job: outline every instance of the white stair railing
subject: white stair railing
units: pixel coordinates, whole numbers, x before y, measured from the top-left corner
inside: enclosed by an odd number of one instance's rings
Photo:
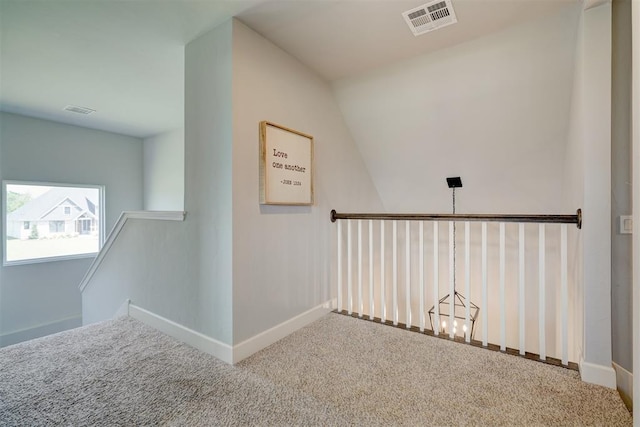
[[[581,225],[581,210],[575,215],[480,215],[440,214],[342,214],[332,211],[331,218],[337,225],[337,310],[386,323],[391,312],[390,323],[435,335],[441,335],[485,346],[496,346],[502,351],[510,351],[520,355],[535,354],[541,360],[554,359],[566,366],[576,350],[569,347],[569,320],[574,318],[569,311],[569,289],[580,284],[570,282],[568,272],[568,224]],[[461,236],[454,237],[457,225],[465,228]],[[446,223],[449,233],[440,233]],[[480,299],[478,306],[472,303],[472,299]],[[358,229],[354,232],[352,224],[355,220]],[[391,269],[386,268],[390,257]],[[424,227],[430,221],[433,227]],[[455,264],[458,257],[463,262]],[[457,246],[463,249],[457,254]]]

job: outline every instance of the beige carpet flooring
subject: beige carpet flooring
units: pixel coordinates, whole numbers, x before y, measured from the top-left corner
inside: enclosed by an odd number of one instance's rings
[[[347,417],[366,417],[372,425],[545,425],[549,426],[568,425],[631,425],[632,419],[616,391],[580,381],[578,372],[496,352],[332,313],[242,362],[239,367],[262,377],[300,391],[328,404]]]
[[[230,366],[162,334],[131,318],[121,318],[0,349],[0,426],[70,425],[77,426],[125,425],[266,426],[385,425],[537,425],[632,425],[632,419],[615,391],[581,382],[576,372],[332,313],[234,366]]]

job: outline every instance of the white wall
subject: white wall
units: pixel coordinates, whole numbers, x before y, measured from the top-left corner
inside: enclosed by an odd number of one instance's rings
[[[632,372],[632,255],[631,234],[619,234],[619,215],[630,215],[632,211],[631,142],[631,0],[614,0],[612,4],[613,19],[612,24],[613,35],[612,54],[612,160],[611,168],[612,176],[611,208],[612,258],[611,280],[612,292],[612,325],[613,361]]]
[[[187,213],[185,223],[173,224],[139,221],[129,222],[82,295],[94,320],[111,315],[127,297],[137,306],[214,340],[223,347],[238,352],[225,360],[237,360],[267,344],[277,333],[247,343],[263,332],[297,318],[331,299],[330,278],[335,229],[328,215],[332,208],[347,210],[380,210],[381,204],[353,141],[342,120],[329,85],[287,54],[238,21],[229,21],[190,43],[186,49],[185,209]],[[269,120],[315,135],[315,205],[308,207],[260,206],[258,193],[258,122]],[[295,321],[284,328],[295,327]]]
[[[340,105],[387,210],[446,212],[451,209],[451,194],[444,182],[444,177],[461,175],[465,187],[457,193],[457,212],[532,213],[573,213],[578,206],[583,208],[585,226],[581,233],[571,229],[572,265],[572,278],[585,281],[585,292],[574,288],[579,312],[584,315],[583,359],[594,375],[590,381],[611,385],[611,232],[611,4],[606,4],[586,11],[581,25],[582,4],[571,5],[558,14],[460,45],[337,82],[335,88]]]
[[[388,211],[450,212],[451,194],[444,177],[461,175],[464,187],[457,192],[457,212],[465,213],[558,213],[561,201],[562,163],[570,107],[576,27],[580,10],[578,5],[572,5],[561,13],[445,49],[379,69],[364,75],[337,81],[335,90],[346,121],[357,143],[385,206]]]
[[[574,63],[574,74],[571,87],[572,91],[571,108],[563,161],[562,211],[568,211],[584,205],[584,156],[582,116],[583,114],[584,92],[582,83],[584,70],[582,66],[584,54],[583,17],[581,13],[576,33],[577,35]],[[572,336],[578,354],[582,355],[584,351],[583,336],[584,294],[582,285],[584,269],[583,256],[583,235],[581,231],[570,230],[568,237],[568,259],[569,263],[568,278],[572,285],[570,289],[570,304],[572,315],[571,320],[574,326],[574,332]]]
[[[232,126],[232,23],[228,22],[187,44],[185,53],[185,209],[188,213],[186,224],[188,228],[189,244],[193,251],[194,283],[187,283],[198,296],[196,306],[182,307],[198,314],[197,331],[227,344],[232,344],[232,226],[233,222],[232,201],[232,147],[233,143]]]
[[[127,298],[137,305],[194,330],[200,329],[197,311],[192,309],[198,305],[198,288],[193,263],[194,254],[186,232],[187,228],[183,222],[129,219],[103,260],[101,265],[82,294],[83,306],[83,323],[87,324],[111,318]]]
[[[611,72],[611,3],[606,3],[584,11],[579,27],[570,123],[565,156],[564,205],[579,203],[583,209],[583,229],[570,243],[572,258],[577,260],[570,274],[582,283],[573,302],[577,309],[577,324],[581,326],[580,337],[581,372],[583,380],[615,388],[615,374],[611,366],[612,343],[611,276],[612,188],[615,196],[616,187],[612,187]],[[617,154],[617,147],[612,150]]]
[[[232,25],[229,21],[188,44],[185,50],[185,110],[184,169],[173,161],[165,166],[184,170],[184,208],[187,212],[186,221],[177,223],[142,220],[128,221],[101,265],[83,293],[86,317],[92,321],[102,320],[113,315],[127,298],[135,305],[196,332],[225,344],[232,344],[232,245],[231,128]]]
[[[144,139],[143,143],[144,161],[144,209],[162,211],[184,211],[184,129],[168,132]]]
[[[330,209],[341,211],[380,211],[381,203],[361,157],[343,120],[329,85],[295,59],[238,21],[233,26],[233,242],[233,295],[234,343],[240,342],[329,300],[332,290],[328,287],[332,283],[330,257],[333,246],[331,238],[335,233],[335,225],[329,221]],[[315,186],[315,204],[309,207],[259,206],[258,143],[258,122],[268,120],[314,136]]]
[[[448,176],[461,176],[464,187],[456,192],[456,211],[461,213],[574,213],[580,204],[563,205],[564,155],[570,120],[576,39],[581,8],[574,5],[555,15],[505,30],[482,38],[376,70],[365,75],[338,81],[334,86],[345,119],[355,138],[387,211],[398,212],[451,212],[451,191],[444,180]],[[527,351],[538,352],[537,231],[528,226],[527,236],[526,295]],[[480,316],[488,316],[490,342],[499,342],[499,293],[497,227],[490,226],[489,269],[490,286],[488,306],[481,307]],[[559,281],[559,267],[552,257],[558,255],[558,227],[547,226],[548,255],[547,259],[547,351],[553,350],[557,335],[553,326],[557,306],[553,300],[553,284]],[[481,304],[479,226],[472,223],[472,274],[471,301]],[[508,310],[507,345],[514,347],[518,344],[517,309],[517,287],[507,286]],[[448,293],[447,241],[446,226],[441,226],[440,297]],[[517,260],[517,228],[507,225],[507,258]],[[518,271],[507,267],[507,283],[517,283]],[[458,258],[462,258],[461,226],[458,230]],[[463,262],[457,262],[458,279],[463,275]],[[474,338],[483,338],[478,327]],[[576,234],[575,227],[570,227],[569,233]],[[427,306],[434,304],[427,295]]]
[[[584,152],[584,225],[583,230],[584,276],[584,327],[585,345],[583,357],[585,362],[602,368],[601,373],[608,376],[614,375],[613,386],[615,386],[615,376],[611,367],[611,188],[611,4],[607,3],[584,12],[584,40],[583,73],[584,107],[582,119]]]
[[[632,126],[633,178],[633,218],[634,224],[633,235],[633,289],[633,372],[640,372],[640,256],[637,256],[640,252],[640,106],[640,3],[632,2],[632,89],[632,111],[631,122]],[[634,408],[640,408],[640,391],[633,394]],[[640,375],[634,375],[633,382],[633,389],[640,390]],[[640,417],[634,417],[634,426],[640,426]]]
[[[96,184],[105,186],[106,229],[110,230],[122,210],[139,210],[142,206],[142,143],[140,139],[10,114],[2,113],[0,117],[0,161],[1,179],[82,184]],[[92,260],[84,259],[5,267],[0,267],[0,336],[2,345],[80,325],[81,321],[81,298],[78,285]]]
[[[2,136],[4,132],[4,122],[0,115],[0,178],[3,176],[2,155],[3,140]],[[2,295],[3,281],[1,271],[0,273],[0,307],[2,307],[2,302],[3,300]],[[2,315],[0,313],[0,331],[4,331],[4,320]],[[0,208],[4,208],[4,202],[0,201]],[[2,231],[5,225],[0,224],[0,231]],[[0,259],[4,258],[4,254],[0,252],[1,257]],[[2,343],[0,343],[0,346],[2,346]]]
[[[326,300],[332,294],[327,285],[332,267],[327,256],[332,250],[328,210],[377,210],[382,206],[364,166],[368,165],[388,210],[448,211],[451,196],[443,177],[460,174],[465,182],[458,212],[556,212],[566,206],[563,199],[565,166],[583,192],[576,200],[585,204],[590,232],[582,236],[586,263],[580,274],[593,278],[585,299],[591,314],[585,359],[596,366],[610,366],[611,345],[607,322],[596,324],[610,309],[606,277],[610,270],[608,244],[610,206],[601,200],[610,198],[610,146],[606,143],[609,113],[603,118],[598,115],[607,110],[607,18],[606,5],[588,12],[583,27],[585,44],[595,48],[581,53],[580,65],[574,70],[575,47],[580,14],[577,5],[555,16],[337,84],[335,89],[352,133],[356,136],[365,159],[364,163],[330,96],[330,88],[296,61],[239,22],[225,24],[187,46],[185,171],[186,249],[191,250],[189,283],[182,284],[198,299],[167,317],[190,311],[196,330],[227,344],[237,344]],[[267,119],[316,136],[316,205],[312,207],[279,207],[258,205],[258,121]],[[567,139],[577,141],[593,132],[584,142],[567,150],[582,156],[577,165],[566,160]],[[574,75],[581,75],[580,93],[574,93]],[[581,173],[594,167],[599,171],[583,181]],[[569,126],[576,113],[579,121],[576,129]],[[571,109],[578,98],[585,109]]]

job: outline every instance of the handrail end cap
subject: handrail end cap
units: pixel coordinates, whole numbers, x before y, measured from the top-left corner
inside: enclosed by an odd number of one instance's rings
[[[580,229],[582,228],[582,209],[580,208],[578,209],[577,210],[577,228]]]

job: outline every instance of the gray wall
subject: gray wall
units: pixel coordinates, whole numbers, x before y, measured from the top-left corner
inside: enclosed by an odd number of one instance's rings
[[[334,88],[346,122],[354,136],[387,211],[404,212],[451,212],[451,190],[446,186],[445,177],[461,175],[464,187],[456,192],[457,213],[574,213],[580,203],[563,204],[564,158],[571,113],[578,26],[582,12],[581,5],[574,4],[554,15],[524,23],[489,35],[336,82]],[[533,284],[537,282],[537,258],[528,255],[526,269],[526,351],[539,353],[538,340],[529,339],[538,335],[538,294]],[[471,224],[472,253],[470,298],[477,303],[481,301],[480,225]],[[500,306],[498,298],[489,298],[486,307],[481,308],[480,319],[487,318],[489,342],[500,342]],[[489,295],[499,294],[497,229],[489,226],[489,238],[496,246],[488,252]],[[555,312],[552,298],[547,299],[547,351],[555,350]],[[506,290],[508,324],[518,324],[517,287]],[[559,252],[559,228],[548,227],[548,253]],[[516,347],[520,341],[518,327],[508,327],[506,334],[507,345]],[[440,295],[448,294],[448,270],[445,265],[440,270]],[[510,265],[506,270],[507,283],[518,283],[518,270]],[[558,281],[559,277],[550,275],[560,267],[556,264],[546,266],[550,284]],[[517,242],[517,228],[507,226],[507,242]],[[507,245],[507,259],[517,259],[517,245]],[[527,236],[527,251],[533,251],[537,236]],[[448,255],[444,245],[441,260],[445,261]],[[463,263],[457,263],[458,274],[462,274]],[[475,338],[480,340],[482,331],[477,330]]]
[[[231,178],[232,128],[232,62],[232,25],[229,21],[188,44],[185,51],[185,65],[184,207],[187,213],[185,222],[171,223],[145,220],[128,222],[83,293],[83,307],[87,319],[94,321],[110,317],[128,297],[135,305],[226,344],[232,344],[232,182]]]
[[[611,236],[610,227],[611,203],[610,199],[611,183],[611,5],[607,3],[584,12],[584,36],[585,56],[584,60],[585,110],[583,125],[584,149],[585,156],[584,163],[584,226],[582,232],[584,249],[584,332],[585,338],[584,361],[610,369],[615,385],[615,374],[611,367],[611,278]]]
[[[578,288],[573,303],[577,306],[578,344],[583,344],[580,349],[581,357],[585,363],[581,368],[582,378],[587,381],[615,386],[615,373],[611,366],[611,147],[611,5],[606,3],[582,12],[578,29],[571,109],[564,161],[563,202],[565,209],[580,206],[583,210],[583,228],[577,235],[577,239],[570,241],[570,261],[578,260],[569,275],[582,281],[583,289]]]
[[[193,308],[198,306],[198,296],[193,266],[194,252],[190,244],[185,222],[129,219],[82,294],[83,325],[112,318],[126,300],[130,300],[137,306],[146,308],[154,313],[195,330],[199,329],[198,312]]]
[[[142,208],[142,140],[135,138],[6,113],[0,113],[0,168],[2,180],[15,180],[105,185],[106,231],[110,230],[123,210],[138,210]],[[0,268],[0,344],[6,345],[18,341],[54,332],[81,324],[81,297],[77,287],[92,259],[84,259],[5,267]]]
[[[576,341],[587,343],[582,350],[585,361],[603,369],[611,377],[611,238],[611,82],[610,78],[611,18],[609,2],[585,11],[582,3],[575,3],[559,13],[459,45],[336,82],[335,90],[346,121],[356,141],[387,211],[449,211],[450,194],[443,177],[461,175],[465,186],[457,194],[457,212],[524,212],[533,213],[574,212],[579,206],[584,209],[585,226],[580,233],[571,232],[572,259],[577,261],[570,277],[583,279],[585,293],[578,289],[574,292],[578,315]],[[579,327],[583,322],[585,326],[584,340]],[[577,156],[566,157],[569,151]]]
[[[611,274],[612,296],[612,323],[613,361],[631,372],[632,368],[632,248],[631,234],[619,234],[619,216],[632,214],[631,136],[631,0],[613,0],[612,5],[612,157],[611,222],[612,244],[611,250],[612,262]]]
[[[379,211],[383,206],[356,145],[344,122],[330,86],[291,56],[240,22],[235,20],[233,27],[233,269],[233,339],[236,344],[325,302],[331,298],[332,268],[330,262],[336,226],[329,221],[330,210],[347,211]],[[258,122],[266,120],[312,135],[314,139],[314,178],[315,202],[313,206],[301,207],[259,205],[258,144]]]
[[[189,239],[188,244],[193,252],[193,281],[187,285],[197,297],[194,305],[181,308],[197,313],[197,323],[194,329],[227,344],[232,344],[232,225],[233,221],[232,202],[232,147],[233,143],[232,126],[232,23],[229,21],[188,44],[185,53],[185,210],[189,213],[185,222]]]
[[[515,26],[496,33],[338,81],[333,85],[341,108],[387,211],[449,212],[451,208],[451,193],[444,180],[448,176],[462,176],[464,187],[456,193],[457,211],[467,213],[558,213],[560,208],[563,172],[563,158],[570,112],[577,25],[582,5],[575,4],[554,15]]]
[[[105,303],[111,307],[101,315],[109,317],[128,297],[136,305],[228,345],[238,344],[330,300],[332,296],[330,281],[334,226],[329,219],[330,209],[375,211],[381,209],[381,203],[356,147],[343,121],[329,85],[289,55],[236,20],[226,23],[190,43],[186,48],[185,193],[186,221],[178,223],[156,223],[152,221],[136,221],[128,223],[83,294],[86,309],[98,312]],[[315,205],[302,207],[260,205],[258,166],[259,143],[258,122],[268,120],[312,134],[315,138]],[[118,283],[116,290],[110,283]]]
[[[583,40],[584,24],[583,14],[581,14],[576,32],[577,37],[575,47],[573,77],[571,85],[571,107],[568,119],[568,128],[563,158],[562,203],[561,208],[564,213],[584,205],[584,147],[582,134],[584,98],[583,79],[584,69],[582,65],[584,58]],[[583,259],[583,233],[570,227],[568,231],[568,275],[569,283],[574,284],[583,283],[584,266]],[[571,337],[578,353],[583,354],[584,350],[583,339],[584,291],[583,286],[571,286],[570,291],[570,311],[574,314],[569,320],[574,328]]]
[[[633,270],[633,367],[634,372],[640,372],[640,258],[638,254],[640,250],[640,125],[640,109],[633,107],[631,116],[632,128],[632,136],[633,168],[632,172],[634,192],[633,197],[633,218],[634,222],[633,251],[636,255],[632,260]],[[632,32],[632,105],[640,106],[640,3],[632,2],[631,10]],[[640,390],[640,375],[634,375],[631,389]],[[636,409],[640,407],[640,393],[636,392],[633,396],[633,402]]]
[[[144,209],[160,211],[184,211],[184,129],[179,129],[144,139],[143,145],[144,157]]]

